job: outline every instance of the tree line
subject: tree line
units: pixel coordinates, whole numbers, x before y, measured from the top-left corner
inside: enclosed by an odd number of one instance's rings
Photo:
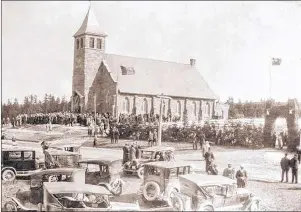
[[[240,100],[237,101],[239,102],[234,102],[234,101],[233,97],[229,97],[227,101],[226,102],[229,106],[229,118],[231,119],[244,118],[261,118],[265,116],[265,109],[267,101],[265,100],[261,100],[258,102],[247,101],[243,102]],[[285,104],[287,103],[275,102],[275,100],[272,100],[276,105],[279,104]],[[301,117],[301,111],[300,109],[299,114]]]
[[[61,112],[70,111],[71,107],[71,102],[67,100],[66,100],[65,96],[61,97],[62,98],[53,96],[55,95],[49,94],[45,94],[43,100],[37,98],[37,95],[30,95],[25,97],[23,101],[24,102],[19,102],[17,98],[15,98],[12,100],[8,99],[6,103],[2,104],[1,110],[2,116],[2,118],[6,118],[8,117],[10,118],[15,117],[20,114],[27,114],[44,113],[48,113]]]

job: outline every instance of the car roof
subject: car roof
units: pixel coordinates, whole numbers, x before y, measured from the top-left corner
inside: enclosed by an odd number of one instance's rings
[[[36,151],[32,148],[23,148],[25,147],[20,148],[17,146],[13,147],[12,145],[7,148],[2,148],[2,151]]]
[[[95,164],[100,164],[109,165],[115,163],[121,162],[123,160],[121,159],[110,159],[106,158],[108,159],[83,159],[78,161],[78,163],[82,163]]]
[[[52,194],[65,193],[92,193],[97,194],[110,195],[111,193],[105,187],[101,186],[94,185],[88,184],[80,184],[73,182],[44,182],[43,184],[45,189],[49,191],[48,192]]]
[[[49,147],[53,148],[57,148],[72,147],[79,147],[84,146],[82,145],[86,142],[84,141],[72,141],[62,140],[64,141],[53,142],[49,143]]]
[[[46,174],[68,174],[78,171],[85,171],[84,169],[74,168],[57,168],[53,169],[49,169],[41,170],[37,172],[35,172],[29,176],[40,176]]]
[[[191,166],[191,164],[187,162],[183,161],[158,161],[154,162],[146,163],[145,166],[152,166],[160,168],[174,168],[187,166]]]
[[[48,149],[44,151],[47,152],[52,155],[58,155],[56,156],[63,155],[70,155],[68,156],[75,155],[80,155],[80,153],[67,151],[56,149]]]
[[[173,147],[165,147],[159,146],[155,146],[153,147],[149,147],[141,150],[144,151],[154,152],[161,151],[175,151],[175,148]]]
[[[213,175],[201,174],[197,174],[193,173],[195,174],[191,174],[183,175],[179,176],[180,182],[184,180],[181,179],[187,180],[196,184],[199,186],[217,185],[228,184],[235,184],[236,182],[235,180],[219,175]]]

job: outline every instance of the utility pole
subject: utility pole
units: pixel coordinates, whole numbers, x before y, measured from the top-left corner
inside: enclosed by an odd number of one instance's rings
[[[95,128],[96,126],[96,94],[94,94],[94,114],[95,118],[94,116],[95,122]]]
[[[162,129],[162,123],[163,107],[163,99],[171,99],[170,97],[166,96],[165,97],[162,93],[161,95],[156,96],[159,98],[160,98],[160,113],[159,120],[158,133],[158,137],[157,146],[161,146]]]

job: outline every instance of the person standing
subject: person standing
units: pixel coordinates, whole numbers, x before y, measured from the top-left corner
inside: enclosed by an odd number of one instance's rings
[[[205,141],[207,142],[202,146],[202,150],[203,156],[204,158],[206,153],[209,149],[210,147],[209,141]]]
[[[224,177],[227,177],[231,179],[234,179],[234,175],[235,171],[233,167],[232,169],[232,164],[228,164],[228,167],[224,169],[223,174]]]
[[[154,138],[153,133],[152,128],[149,132],[148,141],[148,146],[153,146],[153,136]]]
[[[205,144],[205,138],[206,140],[205,135],[201,130],[200,139],[200,149],[203,149],[203,145]]]
[[[272,139],[274,147],[276,148],[276,147],[277,143],[276,145],[277,139],[276,132],[274,132],[272,136]]]
[[[123,163],[124,165],[127,161],[128,163],[129,157],[129,144],[128,146],[127,142],[123,148]]]
[[[284,173],[286,176],[286,182],[288,182],[288,172],[290,167],[289,165],[290,161],[287,157],[288,153],[285,153],[285,156],[281,159],[280,164],[282,170],[281,181],[282,183],[284,179]]]
[[[158,135],[156,128],[155,130],[154,128],[153,137],[153,145],[156,146],[157,145]]]
[[[94,135],[93,147],[96,147],[97,141],[97,135]]]
[[[114,137],[114,143],[118,143],[119,137],[120,133],[119,135],[119,131],[117,127],[115,125],[113,129]]]
[[[297,185],[298,181],[298,165],[299,167],[298,160],[298,156],[296,153],[293,158],[292,157],[290,164],[291,162],[292,172],[292,183],[294,183],[294,180]]]
[[[130,155],[129,159],[131,163],[131,165],[136,158],[136,149],[132,143],[130,150],[130,152],[129,157]]]
[[[244,166],[242,165],[240,165],[240,171],[239,169],[236,173],[237,184],[238,188],[245,188],[247,183],[247,173],[245,169],[244,171]]]
[[[206,165],[205,169],[208,174],[208,171],[209,167],[215,158],[212,152],[211,153],[211,148],[209,147],[207,152],[206,152],[204,156],[205,158]]]

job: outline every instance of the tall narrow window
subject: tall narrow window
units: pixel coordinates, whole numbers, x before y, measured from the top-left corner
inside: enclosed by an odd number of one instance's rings
[[[146,99],[144,99],[142,106],[142,112],[143,114],[147,114],[148,112],[148,103]]]
[[[90,48],[94,48],[94,38],[91,37],[89,40],[89,46]]]
[[[84,41],[82,37],[80,40],[80,47],[83,48],[84,46]]]
[[[206,113],[209,117],[210,115],[210,104],[208,102],[206,105]]]
[[[195,102],[193,102],[193,112],[194,116],[197,116],[197,107]]]
[[[130,102],[128,98],[126,97],[123,103],[123,109],[124,113],[129,114],[130,112]]]
[[[76,48],[79,49],[80,45],[79,46],[80,42],[79,44],[79,39],[77,39],[76,42]]]
[[[97,48],[100,49],[102,48],[102,40],[101,39],[97,39]]]
[[[177,101],[177,105],[176,110],[177,115],[181,115],[181,105],[180,101]]]

